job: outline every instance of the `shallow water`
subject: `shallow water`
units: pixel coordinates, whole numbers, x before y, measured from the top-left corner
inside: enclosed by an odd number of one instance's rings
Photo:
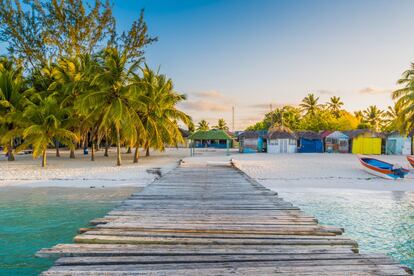
[[[34,254],[43,247],[50,247],[58,243],[71,243],[79,228],[88,226],[90,220],[104,215],[117,204],[133,192],[133,188],[78,189],[68,188],[52,188],[0,188],[0,275],[36,275],[50,266],[54,261],[41,258],[35,258]]]
[[[315,216],[321,224],[338,226],[345,228],[345,235],[354,239],[359,243],[360,252],[379,252],[384,253],[390,256],[404,264],[414,269],[414,193],[402,192],[382,192],[359,190],[310,189],[282,189],[278,188],[277,193],[286,200],[291,202],[306,212]]]

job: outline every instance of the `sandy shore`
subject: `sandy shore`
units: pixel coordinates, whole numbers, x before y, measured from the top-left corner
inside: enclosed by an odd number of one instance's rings
[[[193,158],[184,159],[189,162],[200,162],[207,160],[219,162],[233,159],[237,167],[262,184],[276,191],[280,188],[321,188],[350,189],[359,189],[379,191],[414,191],[414,170],[403,180],[387,180],[369,174],[363,170],[356,156],[351,154],[280,154],[282,155],[259,153],[261,154],[240,154],[233,152],[229,157],[223,153],[212,156],[199,155]],[[383,155],[375,157],[393,163],[397,163],[407,168],[411,168],[404,156],[395,156]]]
[[[15,162],[8,162],[3,157],[0,161],[0,187],[11,186],[47,187],[51,186],[62,187],[92,187],[96,188],[109,187],[126,187],[131,186],[138,187],[142,187],[154,180],[157,175],[154,171],[159,170],[164,173],[176,167],[179,160],[189,155],[189,149],[168,149],[164,152],[159,152],[151,151],[151,157],[144,157],[144,152],[141,152],[140,162],[136,164],[132,163],[133,154],[122,154],[123,165],[120,167],[115,166],[116,160],[115,149],[110,149],[110,157],[104,157],[102,150],[96,153],[96,159],[94,162],[90,161],[90,155],[83,155],[82,151],[76,152],[76,159],[69,159],[69,152],[65,151],[61,151],[61,157],[55,157],[55,153],[52,149],[49,153],[48,151],[47,168],[41,168],[40,163],[40,159],[33,160],[31,155],[17,155]]]
[[[103,157],[103,151],[97,152],[95,162],[90,161],[90,155],[84,156],[81,151],[76,153],[77,159],[68,159],[69,152],[62,151],[60,158],[54,157],[54,151],[49,152],[47,168],[40,168],[40,159],[34,160],[28,155],[18,155],[15,162],[0,161],[0,186],[18,186],[45,187],[49,186],[64,187],[142,187],[154,180],[157,175],[153,173],[158,169],[164,174],[177,166],[179,160],[183,159],[187,162],[226,162],[233,158],[235,165],[262,184],[274,190],[290,188],[324,188],[347,189],[361,189],[377,191],[414,191],[414,169],[405,180],[386,180],[364,172],[355,155],[349,154],[286,154],[282,155],[264,154],[240,154],[234,149],[228,157],[225,150],[197,150],[195,157],[189,157],[189,149],[168,149],[164,152],[151,152],[151,157],[141,157],[138,164],[132,164],[133,154],[123,154],[123,166],[119,167],[115,166],[115,149],[111,149],[110,157]],[[410,168],[404,156],[390,156],[385,155],[376,157],[378,158]],[[141,156],[145,153],[141,152]]]

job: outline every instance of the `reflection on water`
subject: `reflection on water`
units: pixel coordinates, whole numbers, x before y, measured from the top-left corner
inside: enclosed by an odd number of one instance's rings
[[[358,241],[361,252],[382,252],[411,267],[414,268],[414,193],[400,192],[381,192],[354,190],[310,189],[278,189],[279,195],[288,201],[292,202],[306,212],[313,215],[318,218],[321,224],[344,227],[346,231],[346,235]]]
[[[36,275],[41,271],[46,269],[52,264],[51,260],[35,258],[34,253],[42,247],[50,247],[58,243],[70,243],[80,227],[85,227],[91,219],[102,216],[115,206],[119,201],[125,198],[133,192],[134,188],[117,188],[94,189],[52,188],[0,188],[0,275]]]

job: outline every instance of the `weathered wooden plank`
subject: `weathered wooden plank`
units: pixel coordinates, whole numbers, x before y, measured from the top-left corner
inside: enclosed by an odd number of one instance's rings
[[[156,264],[179,263],[204,263],[227,262],[270,262],[293,261],[304,261],[308,262],[315,261],[322,261],[363,260],[375,260],[375,263],[384,264],[390,263],[390,259],[384,255],[378,254],[365,255],[348,253],[350,254],[292,254],[286,255],[282,254],[276,255],[270,255],[266,254],[260,255],[221,255],[221,254],[202,256],[198,255],[174,256],[163,256],[161,259],[160,256],[128,256],[92,257],[64,257],[57,260],[55,264],[58,265],[100,265],[145,264]],[[392,262],[390,264],[396,264],[398,263]]]
[[[200,255],[202,256],[219,254],[224,255],[268,255],[281,254],[285,255],[294,254],[340,254],[353,252],[353,245],[337,245],[333,246],[319,245],[308,245],[304,246],[296,245],[281,245],[277,246],[271,245],[259,245],[252,247],[236,245],[222,245],[218,244],[196,245],[169,245],[147,244],[142,245],[120,244],[59,244],[54,247],[40,250],[37,254],[38,257],[65,257],[88,256],[163,256],[170,255],[177,256]]]
[[[355,241],[346,239],[334,239],[330,240],[326,239],[319,239],[321,240],[311,239],[236,239],[238,238],[230,239],[206,238],[195,238],[197,237],[185,238],[155,237],[151,236],[147,237],[121,236],[97,235],[82,234],[75,237],[74,241],[78,243],[105,243],[128,244],[205,244],[223,244],[246,245],[351,245],[357,248],[357,244]]]

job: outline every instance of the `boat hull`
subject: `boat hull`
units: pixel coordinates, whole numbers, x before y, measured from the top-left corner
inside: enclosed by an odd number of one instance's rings
[[[407,156],[407,159],[411,166],[414,167],[414,156]]]
[[[377,159],[371,158],[360,158],[359,156],[359,160],[364,170],[368,173],[385,179],[394,180],[399,179],[403,179],[406,174],[408,174],[408,170],[404,169],[400,169],[400,174],[398,174],[392,169],[393,165],[389,163]],[[387,166],[390,168],[382,168],[378,166],[374,166],[366,161],[373,161]]]

